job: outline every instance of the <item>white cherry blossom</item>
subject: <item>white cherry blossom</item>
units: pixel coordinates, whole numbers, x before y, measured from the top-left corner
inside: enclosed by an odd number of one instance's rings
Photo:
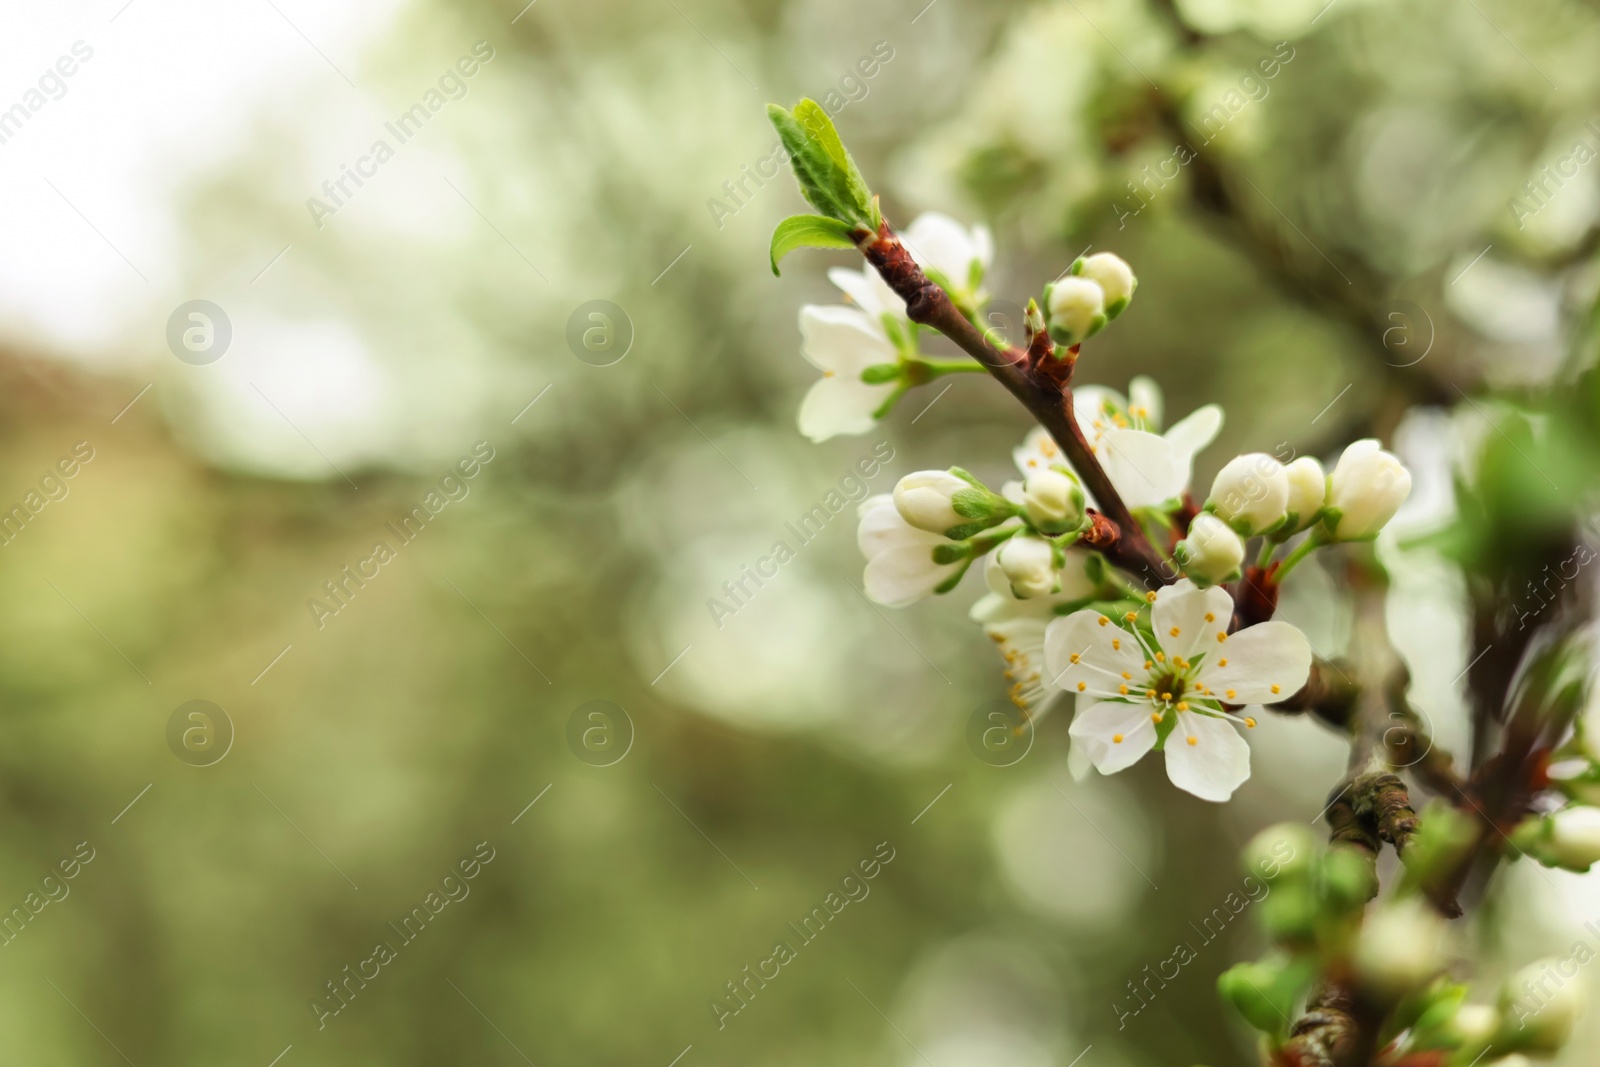
[[[952,543],[941,535],[921,530],[908,524],[897,509],[892,494],[878,494],[862,502],[859,509],[858,546],[867,560],[864,576],[865,593],[871,600],[889,607],[905,607],[932,594],[944,583],[959,577],[964,562],[940,564],[933,561],[933,549]]]
[[[876,413],[890,398],[897,386],[892,382],[873,384],[861,380],[861,372],[871,365],[897,362],[898,353],[878,322],[864,312],[850,307],[806,305],[801,310],[802,355],[823,373],[822,378],[813,385],[802,402],[798,418],[800,431],[816,443],[840,434],[859,434],[871,430],[876,421]]]
[[[1105,387],[1085,386],[1074,390],[1076,418],[1096,457],[1129,508],[1154,508],[1181,496],[1190,481],[1195,455],[1214,440],[1223,423],[1222,409],[1214,404],[1199,408],[1163,434],[1159,432],[1162,409],[1161,393],[1153,381],[1140,377],[1129,384],[1134,403]],[[1036,427],[1012,455],[1024,476],[1066,461],[1056,443],[1042,427]]]
[[[1201,589],[1186,579],[1149,595],[1151,634],[1137,627],[1138,612],[1116,620],[1087,608],[1048,624],[1044,655],[1048,682],[1083,696],[1069,734],[1103,775],[1121,771],[1155,748],[1164,751],[1168,776],[1175,785],[1205,800],[1224,801],[1250,776],[1250,749],[1233,725],[1254,726],[1255,719],[1223,708],[1286,700],[1306,682],[1313,657],[1308,641],[1293,625],[1275,620],[1228,634],[1233,600],[1220,588]]]

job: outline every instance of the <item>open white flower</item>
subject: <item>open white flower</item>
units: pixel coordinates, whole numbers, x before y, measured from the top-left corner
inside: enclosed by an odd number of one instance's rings
[[[1004,673],[1009,683],[1008,696],[1027,718],[1038,719],[1064,694],[1060,688],[1046,684],[1044,674],[1044,646],[1047,624],[1057,616],[1057,609],[1068,604],[1085,602],[1097,594],[1099,585],[1088,575],[1089,553],[1081,548],[1068,548],[1065,553],[1065,566],[1059,571],[1060,589],[1057,593],[1023,599],[1016,597],[995,553],[985,558],[984,578],[990,592],[974,604],[969,616],[984,627],[984,631],[996,644],[1005,664]]]
[[[966,561],[944,564],[933,562],[934,549],[952,544],[942,535],[923,531],[908,524],[897,509],[892,494],[878,494],[862,502],[859,509],[858,545],[867,560],[864,576],[865,592],[871,600],[889,607],[905,607],[939,590],[940,586],[960,577]]]
[[[950,284],[956,296],[976,302],[977,287],[968,287],[976,263],[979,280],[993,262],[993,246],[990,231],[983,224],[967,230],[954,219],[939,213],[929,212],[919,216],[900,234],[902,241],[917,263],[926,271],[935,271]],[[872,267],[860,269],[831,268],[827,277],[877,323],[885,313],[902,322],[906,321],[906,304],[882,279]]]
[[[1214,440],[1224,423],[1222,409],[1213,403],[1197,410],[1161,434],[1162,400],[1159,388],[1150,378],[1140,377],[1130,383],[1131,402],[1112,390],[1092,385],[1074,390],[1076,417],[1093,452],[1129,508],[1156,507],[1181,496],[1190,481],[1195,455]],[[1024,476],[1067,461],[1047,430],[1035,428],[1012,455]]]
[[[1045,646],[1047,677],[1056,685],[1090,699],[1081,703],[1069,734],[1103,775],[1123,770],[1155,748],[1164,750],[1168,776],[1176,786],[1206,800],[1225,801],[1249,776],[1249,748],[1232,723],[1254,726],[1254,718],[1224,710],[1223,705],[1252,705],[1285,699],[1305,684],[1313,658],[1304,634],[1288,623],[1273,620],[1227,634],[1233,607],[1229,594],[1215,587],[1203,590],[1187,579],[1148,595],[1153,636],[1138,629],[1133,611],[1119,621],[1092,610],[1083,610],[1048,624]]]
[[[859,434],[871,430],[881,409],[898,386],[892,382],[874,384],[862,381],[861,374],[869,366],[895,363],[899,355],[875,319],[863,312],[850,307],[806,305],[800,311],[803,356],[823,372],[823,376],[808,392],[801,405],[798,418],[800,432],[817,443],[839,434]]]

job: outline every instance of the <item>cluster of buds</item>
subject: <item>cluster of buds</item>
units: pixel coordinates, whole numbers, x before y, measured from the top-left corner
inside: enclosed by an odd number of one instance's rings
[[[1350,849],[1324,847],[1304,825],[1285,824],[1264,829],[1245,849],[1246,866],[1265,880],[1270,890],[1257,907],[1273,947],[1263,960],[1238,964],[1218,978],[1219,991],[1260,1032],[1274,1054],[1291,1038],[1290,1023],[1320,976],[1338,975],[1369,1010],[1383,1011],[1382,1033],[1396,1035],[1380,1052],[1376,1064],[1516,1064],[1522,1054],[1547,1056],[1567,1044],[1585,1000],[1579,967],[1594,955],[1531,963],[1505,980],[1493,1005],[1467,1002],[1468,987],[1448,977],[1457,956],[1451,927],[1414,887],[1430,867],[1447,860],[1456,848],[1448,817],[1440,816],[1440,829],[1417,839],[1407,857],[1408,878],[1397,895],[1366,906],[1377,888],[1371,864]],[[1270,858],[1278,859],[1269,878],[1263,864]]]
[[[1093,336],[1126,309],[1137,287],[1137,280],[1127,262],[1112,253],[1098,253],[1075,260],[1064,276],[1046,287],[1044,294],[1047,327],[1053,341],[1064,347],[1074,346]]]
[[[861,540],[868,559],[866,578],[869,596],[892,605],[922,591],[941,592],[958,582],[972,562],[994,551],[993,560],[1016,599],[1046,597],[1060,591],[1067,550],[1087,524],[1085,496],[1076,476],[1062,465],[1031,473],[1024,481],[1009,483],[997,494],[963,469],[917,471],[901,478],[888,498],[875,498],[863,505],[863,531],[872,526],[873,537]],[[883,505],[892,501],[892,516]],[[898,535],[890,528],[898,521]]]
[[[1411,491],[1411,475],[1396,457],[1382,449],[1375,439],[1363,439],[1348,446],[1329,475],[1315,458],[1302,457],[1285,464],[1265,453],[1248,453],[1234,458],[1218,472],[1202,513],[1191,521],[1186,538],[1175,547],[1174,556],[1186,575],[1201,585],[1231,581],[1239,576],[1246,556],[1246,540],[1263,537],[1262,564],[1269,560],[1274,549],[1298,534],[1310,531],[1300,551],[1287,557],[1279,567],[1280,579],[1311,549],[1328,543],[1372,540],[1395,515]]]

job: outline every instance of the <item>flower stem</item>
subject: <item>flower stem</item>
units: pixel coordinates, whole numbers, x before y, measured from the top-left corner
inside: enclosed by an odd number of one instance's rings
[[[1318,528],[1313,530],[1307,538],[1281,562],[1275,576],[1276,580],[1280,583],[1299,562],[1313,550],[1328,543],[1322,531]]]

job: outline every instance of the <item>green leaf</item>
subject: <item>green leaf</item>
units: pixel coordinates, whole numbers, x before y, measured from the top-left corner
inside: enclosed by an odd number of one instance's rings
[[[826,112],[812,100],[803,99],[792,113],[777,105],[768,104],[768,115],[790,157],[795,175],[804,196],[821,214],[858,228],[875,232],[880,221],[874,200],[853,160],[846,150]]]
[[[770,253],[772,269],[775,275],[779,274],[778,262],[791,251],[804,247],[854,249],[855,243],[851,236],[851,226],[835,219],[817,215],[796,215],[785,219],[777,226],[772,237]]]

